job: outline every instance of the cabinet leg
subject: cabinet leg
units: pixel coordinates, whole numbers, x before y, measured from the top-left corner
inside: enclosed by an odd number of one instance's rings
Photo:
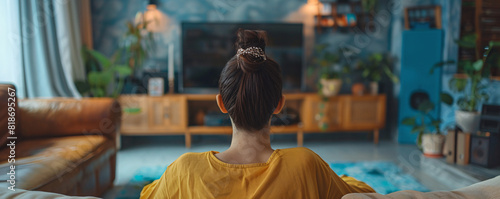
[[[186,148],[191,148],[191,134],[188,132],[186,132],[185,137],[185,144]]]
[[[302,147],[303,145],[303,130],[302,132],[301,130],[297,132],[297,143],[298,147]]]
[[[379,140],[379,129],[375,129],[373,133],[375,134],[373,134],[374,138],[374,144],[378,144]]]

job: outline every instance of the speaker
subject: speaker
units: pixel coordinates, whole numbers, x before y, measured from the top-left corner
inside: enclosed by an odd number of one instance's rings
[[[470,158],[470,163],[474,164],[489,168],[495,167],[500,165],[500,134],[496,133],[491,133],[487,132],[485,133],[481,133],[473,134],[471,139]]]
[[[484,104],[482,107],[480,122],[480,126],[479,130],[482,132],[496,133],[496,134],[500,133],[500,106],[498,105],[492,105]]]
[[[415,143],[418,135],[411,133],[411,127],[405,125],[401,125],[401,121],[407,117],[412,117],[418,115],[418,105],[424,101],[429,100],[435,104],[435,109],[430,114],[435,118],[440,118],[440,112],[439,106],[440,102],[441,80],[441,68],[435,69],[433,74],[429,73],[434,64],[442,61],[442,30],[436,29],[430,29],[428,30],[409,30],[403,32],[400,80],[401,87],[399,95],[399,108],[398,143]]]

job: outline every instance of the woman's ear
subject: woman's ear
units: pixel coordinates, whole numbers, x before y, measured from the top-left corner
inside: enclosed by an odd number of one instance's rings
[[[226,113],[228,112],[225,107],[223,103],[222,98],[220,94],[217,94],[216,97],[216,101],[218,106],[222,113]]]
[[[285,97],[283,94],[276,108],[273,113],[274,114],[279,114],[277,113],[281,112],[282,108],[284,107],[285,101]]]

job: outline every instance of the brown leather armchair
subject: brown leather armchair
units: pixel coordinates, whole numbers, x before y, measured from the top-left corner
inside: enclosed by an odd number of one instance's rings
[[[9,107],[7,103],[9,96],[7,90],[15,86],[0,84],[0,174],[0,187],[6,188],[11,185],[7,182],[11,168],[8,159],[12,152],[11,148],[6,145],[15,140],[15,189],[35,190],[59,193],[69,195],[86,195],[99,196],[112,186],[115,178],[116,158],[116,137],[119,129],[121,117],[121,108],[116,100],[105,98],[90,98],[76,99],[68,98],[32,99],[16,100],[15,105],[15,139],[6,139],[10,135],[7,130]]]

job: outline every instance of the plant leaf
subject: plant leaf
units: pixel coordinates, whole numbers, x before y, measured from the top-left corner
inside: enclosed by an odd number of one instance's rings
[[[479,59],[480,60],[475,61],[472,65],[475,71],[480,71],[482,69],[483,65],[483,60]]]
[[[460,40],[456,40],[456,43],[461,47],[472,49],[470,48],[476,48],[476,38],[477,38],[476,34],[470,34],[463,36]]]
[[[100,72],[92,71],[88,73],[87,78],[88,81],[90,86],[93,87],[94,87],[98,86],[99,82],[99,76]]]
[[[417,143],[416,143],[418,148],[421,150],[422,150],[422,138],[423,132],[420,132],[418,135],[417,139]]]
[[[114,71],[118,73],[120,77],[121,76],[127,76],[132,74],[132,71],[129,66],[125,65],[118,65],[114,67]]]
[[[88,49],[90,50],[88,52],[100,63],[103,70],[107,70],[110,67],[111,63],[110,59],[109,59],[103,54],[97,51]]]
[[[434,64],[429,73],[432,74],[433,74],[435,69],[438,68],[440,68],[447,65],[455,64],[456,62],[453,60],[449,60],[445,61],[442,61],[435,64]]]
[[[411,126],[416,125],[416,118],[412,117],[408,117],[410,118],[404,118],[401,123],[404,125],[406,125]]]
[[[425,130],[425,126],[414,126],[411,131],[411,133],[424,132]]]
[[[427,114],[428,113],[433,110],[435,105],[429,100],[427,100],[419,104],[418,109],[420,111]]]
[[[387,65],[384,65],[383,70],[384,68],[384,71],[389,78],[390,78],[393,83],[399,83],[399,78],[395,76]]]
[[[431,122],[431,125],[435,126],[439,126],[441,124],[441,120],[435,120]]]
[[[444,92],[443,91],[440,95],[441,101],[442,102],[450,106],[453,104],[453,100],[454,101],[452,96],[451,95],[451,94]]]

